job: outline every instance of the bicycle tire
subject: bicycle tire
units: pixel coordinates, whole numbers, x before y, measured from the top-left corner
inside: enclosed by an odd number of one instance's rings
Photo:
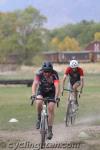
[[[76,112],[73,112],[73,107],[70,101],[67,108],[66,116],[65,125],[68,126],[76,124],[75,123],[76,116]]]
[[[71,109],[72,112],[71,119],[71,124],[74,125],[75,124],[76,116],[76,106],[75,101],[71,106],[72,111]],[[73,111],[73,109],[74,109],[74,110]]]
[[[74,125],[75,124],[76,114],[73,114],[71,117],[71,125]]]
[[[41,135],[41,149],[45,148],[45,144],[46,136],[45,123],[45,116],[42,116],[41,123],[41,127],[40,131]]]
[[[66,127],[70,125],[71,121],[71,120],[70,116],[71,118],[70,113],[70,103],[69,101],[66,113],[65,124]]]

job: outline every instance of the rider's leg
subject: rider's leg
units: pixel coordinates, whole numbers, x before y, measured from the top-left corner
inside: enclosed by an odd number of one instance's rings
[[[76,99],[76,103],[78,106],[78,101],[77,94],[77,90],[80,85],[80,84],[81,83],[77,82],[73,85],[74,95]]]
[[[53,102],[49,102],[48,107],[48,125],[51,126],[53,125],[54,117],[54,113],[55,103]]]
[[[36,128],[39,129],[40,127],[41,115],[42,105],[43,101],[42,100],[38,100],[39,97],[39,99],[44,97],[40,96],[42,95],[38,95],[37,98],[36,102],[35,100],[36,104],[37,115],[37,119]]]
[[[55,103],[53,102],[49,102],[48,107],[48,139],[51,139],[53,135],[52,133],[52,129],[54,118],[54,113]]]

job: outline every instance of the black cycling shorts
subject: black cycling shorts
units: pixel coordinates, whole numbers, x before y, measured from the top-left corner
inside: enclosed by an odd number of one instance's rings
[[[48,102],[54,102],[55,104],[55,92],[53,91],[46,92],[46,93],[42,91],[38,90],[37,95],[37,96],[40,95],[44,98],[48,97],[49,99],[50,97],[50,101]]]

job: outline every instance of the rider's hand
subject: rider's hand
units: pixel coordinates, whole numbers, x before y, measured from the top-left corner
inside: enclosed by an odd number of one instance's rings
[[[33,105],[34,101],[36,97],[37,96],[33,95],[31,97],[32,103],[31,101],[31,105]]]
[[[59,102],[60,100],[59,96],[58,98],[57,96],[55,99],[55,102]]]
[[[59,107],[60,98],[56,97],[55,98],[55,102],[57,103],[57,107]]]
[[[60,101],[60,98],[58,97],[56,97],[56,101]]]
[[[36,95],[32,95],[31,97],[31,101],[32,99],[34,101],[36,97]]]

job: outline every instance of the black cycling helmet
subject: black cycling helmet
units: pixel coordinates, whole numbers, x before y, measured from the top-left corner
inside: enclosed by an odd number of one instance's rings
[[[42,68],[44,71],[52,71],[53,70],[53,66],[51,62],[47,61],[43,63]]]

